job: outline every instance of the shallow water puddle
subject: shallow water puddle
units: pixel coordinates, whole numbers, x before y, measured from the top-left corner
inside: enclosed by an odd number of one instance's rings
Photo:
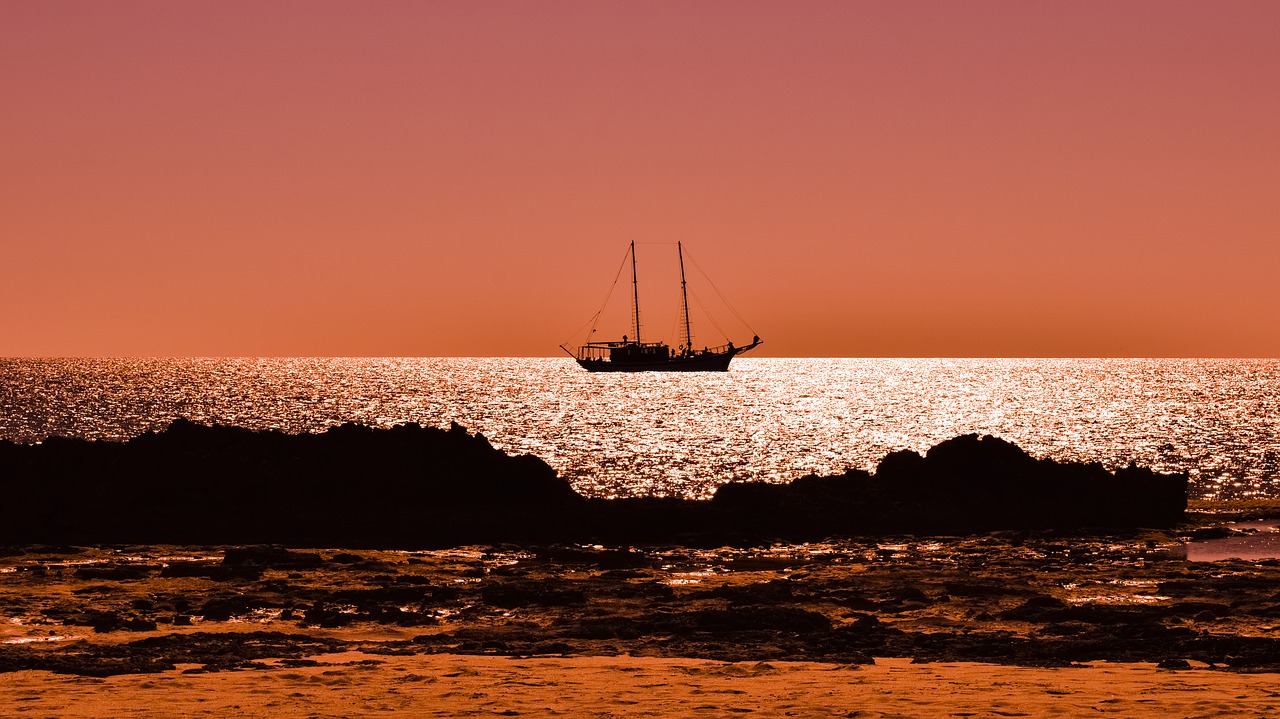
[[[1188,542],[1183,548],[1189,561],[1208,562],[1235,559],[1250,561],[1273,559],[1280,559],[1280,521],[1255,521],[1229,524],[1229,528],[1247,533],[1223,538]]]
[[[45,643],[73,641],[85,638],[80,635],[50,635],[52,636],[28,637],[23,637],[4,640],[2,643],[8,645],[18,645],[40,643]]]

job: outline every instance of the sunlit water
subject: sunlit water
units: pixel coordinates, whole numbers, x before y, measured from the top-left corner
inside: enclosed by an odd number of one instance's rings
[[[1099,462],[1112,468],[1134,462],[1163,471],[1184,471],[1192,477],[1192,495],[1206,499],[1280,495],[1280,360],[736,359],[729,373],[587,374],[568,359],[479,358],[327,359],[0,359],[0,438],[33,443],[51,435],[120,439],[163,427],[175,418],[301,432],[350,421],[380,426],[411,422],[443,427],[454,421],[487,436],[499,449],[541,456],[584,493],[596,496],[670,495],[704,497],[726,481],[748,479],[783,481],[810,473],[835,473],[851,466],[870,470],[886,452],[903,449],[922,451],[944,439],[972,432],[999,435],[1042,457]]]

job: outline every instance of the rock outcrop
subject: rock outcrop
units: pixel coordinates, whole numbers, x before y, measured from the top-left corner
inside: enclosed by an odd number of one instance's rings
[[[180,419],[165,430],[118,443],[52,437],[40,445],[0,444],[0,489],[7,502],[6,520],[0,524],[0,542],[118,543],[123,542],[236,543],[276,542],[301,546],[365,546],[402,544],[420,538],[435,543],[539,539],[542,516],[554,516],[582,504],[582,498],[542,460],[531,456],[509,456],[454,423],[448,430],[407,424],[381,430],[348,423],[321,433],[295,435],[225,426],[204,426]]]
[[[854,469],[837,476],[805,476],[788,484],[738,483],[722,486],[711,500],[583,498],[538,457],[507,455],[454,423],[448,430],[408,424],[380,430],[348,423],[321,433],[296,435],[223,426],[203,426],[179,419],[166,430],[119,443],[53,437],[38,446],[0,442],[0,489],[6,505],[0,543],[278,543],[296,546],[440,546],[466,544],[577,542],[710,544],[798,541],[882,533],[966,533],[999,529],[1070,529],[1086,527],[1163,527],[1179,523],[1186,505],[1186,478],[1130,466],[1113,473],[1096,464],[1061,463],[1032,457],[1004,439],[969,435],[942,442],[923,455],[899,451],[884,457],[874,474]]]
[[[1012,443],[990,436],[966,435],[937,444],[923,456],[911,451],[894,452],[882,459],[873,475],[856,469],[837,476],[805,476],[785,485],[743,483],[721,486],[711,503],[731,514],[742,516],[756,528],[773,527],[778,534],[812,539],[845,532],[854,526],[866,533],[926,533],[949,534],[1001,529],[1066,529],[1088,527],[1168,527],[1180,522],[1186,506],[1186,476],[1164,475],[1131,465],[1112,473],[1098,464],[1063,463],[1032,457]]]

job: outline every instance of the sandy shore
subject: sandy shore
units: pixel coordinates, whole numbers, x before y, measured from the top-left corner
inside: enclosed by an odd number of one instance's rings
[[[82,718],[207,716],[338,717],[361,716],[701,716],[1008,717],[1012,716],[1225,717],[1274,717],[1280,714],[1280,674],[1249,675],[1215,671],[1167,671],[1149,664],[1101,663],[1058,669],[1014,667],[974,663],[913,664],[906,659],[880,659],[866,666],[784,662],[728,663],[683,659],[619,657],[519,658],[449,655],[387,657],[352,652],[327,655],[315,666],[182,674],[180,669],[160,674],[88,678],[25,670],[0,676],[0,706],[6,716]]]
[[[901,537],[748,548],[506,546],[407,551],[201,546],[8,547],[0,556],[0,716],[65,717],[277,716],[281,717],[522,715],[623,716],[973,716],[1280,717],[1280,560],[1189,561],[1185,534],[1231,534],[1227,529],[1187,527],[1184,534],[1153,532],[1106,534],[997,533],[965,537]]]

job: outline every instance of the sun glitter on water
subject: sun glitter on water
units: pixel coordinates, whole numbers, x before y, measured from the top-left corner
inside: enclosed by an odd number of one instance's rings
[[[1280,497],[1280,360],[765,359],[740,357],[728,374],[588,375],[567,359],[450,358],[328,359],[0,359],[0,438],[30,443],[52,435],[121,439],[163,427],[176,417],[292,432],[313,431],[350,421],[384,427],[408,421],[443,427],[453,421],[486,435],[497,448],[544,458],[583,493],[606,497],[647,495],[705,497],[726,481],[749,479],[784,481],[810,473],[834,474],[850,467],[870,470],[888,451],[921,450],[962,433],[988,433],[1013,441],[1036,456],[1120,466],[1132,461],[1158,470],[1190,473],[1194,498]]]

